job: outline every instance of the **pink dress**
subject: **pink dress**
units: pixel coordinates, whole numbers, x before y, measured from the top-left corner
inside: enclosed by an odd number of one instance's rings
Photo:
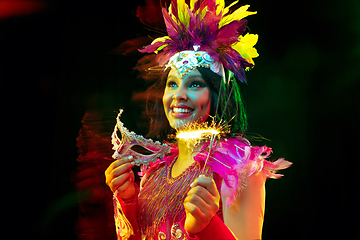
[[[126,209],[124,212],[124,204],[120,204],[119,200],[114,201],[115,205],[115,220],[118,224],[118,239],[138,239],[131,237],[131,231],[135,236],[134,229],[140,233],[136,234],[145,240],[160,239],[172,240],[177,239],[191,239],[184,230],[185,212],[183,203],[192,182],[202,174],[206,176],[214,178],[222,200],[229,207],[236,197],[240,195],[247,183],[247,178],[254,174],[262,172],[265,178],[277,178],[283,175],[276,174],[276,170],[284,169],[290,166],[290,162],[280,159],[274,162],[270,162],[265,159],[270,155],[271,149],[265,146],[261,147],[252,147],[247,140],[239,136],[221,140],[211,148],[210,156],[204,171],[202,172],[204,164],[208,154],[208,143],[204,145],[200,151],[194,158],[195,162],[190,166],[181,174],[173,179],[171,175],[171,169],[178,155],[178,150],[176,145],[173,146],[169,155],[150,165],[150,168],[144,172],[144,176],[142,180],[136,204],[136,216],[127,216],[134,215],[134,211],[126,214]],[[223,221],[221,203],[220,208],[217,214],[218,218]],[[133,219],[130,223],[127,218]]]

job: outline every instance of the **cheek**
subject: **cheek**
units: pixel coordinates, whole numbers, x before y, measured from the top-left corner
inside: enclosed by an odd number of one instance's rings
[[[172,99],[171,95],[165,91],[163,97],[162,96],[162,101],[165,112],[166,113],[170,106]]]
[[[210,112],[210,105],[211,101],[210,92],[209,90],[203,93],[204,94],[199,94],[197,99],[198,105],[198,106],[204,113],[209,114]]]
[[[205,94],[201,95],[203,96],[202,102],[203,100],[203,109],[210,109],[211,98],[210,95],[210,91],[208,90]]]
[[[165,91],[163,96],[162,99],[163,105],[165,109],[167,103],[167,99],[168,99],[166,91]]]
[[[211,98],[209,95],[209,99],[208,97],[207,101],[208,102],[206,107],[205,109],[207,110],[205,110],[207,115],[211,114],[210,113],[211,105]]]

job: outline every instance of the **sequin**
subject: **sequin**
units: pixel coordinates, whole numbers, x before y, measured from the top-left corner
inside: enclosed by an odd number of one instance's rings
[[[166,69],[170,67],[170,68],[174,70],[176,74],[179,78],[184,78],[186,75],[197,67],[203,67],[208,68],[217,74],[221,76],[223,75],[223,69],[222,65],[219,61],[212,58],[207,52],[201,51],[195,51],[188,50],[177,53],[171,57],[167,65],[166,64]]]
[[[166,234],[162,232],[159,232],[158,237],[159,240],[163,240],[166,239]]]
[[[139,225],[143,234],[148,236],[148,239],[152,239],[159,235],[160,226],[165,226],[165,222],[171,223],[171,225],[181,220],[181,218],[185,216],[184,201],[190,188],[189,184],[195,180],[201,173],[202,168],[200,162],[195,162],[190,166],[181,174],[174,178],[171,175],[171,170],[175,161],[169,166],[164,164],[154,173],[144,185],[139,195]],[[184,235],[178,225],[173,225],[171,234],[172,239],[181,239]],[[213,177],[210,167],[207,166],[203,174],[210,177]]]
[[[173,239],[184,239],[184,234],[182,230],[180,229],[180,225],[178,224],[174,224],[171,229],[172,240]]]

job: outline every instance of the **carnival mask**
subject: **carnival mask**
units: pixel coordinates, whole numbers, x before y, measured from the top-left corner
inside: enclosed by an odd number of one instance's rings
[[[179,52],[172,56],[167,64],[165,69],[169,68],[173,69],[178,77],[182,79],[191,71],[198,67],[202,67],[207,68],[219,75],[223,77],[223,70],[224,72],[223,66],[220,62],[211,58],[207,52],[201,51],[196,51],[200,46],[194,46],[195,51],[190,50]]]
[[[166,144],[162,144],[158,141],[154,141],[151,139],[147,139],[140,135],[137,135],[134,131],[129,132],[129,131],[120,120],[123,109],[121,109],[117,117],[117,123],[115,126],[114,131],[112,135],[112,141],[114,153],[112,156],[115,159],[119,159],[130,155],[134,157],[135,163],[137,166],[144,165],[149,165],[150,162],[155,162],[158,158],[162,158],[167,153],[170,151],[170,146]],[[118,136],[117,131],[119,130],[121,133],[121,140]]]

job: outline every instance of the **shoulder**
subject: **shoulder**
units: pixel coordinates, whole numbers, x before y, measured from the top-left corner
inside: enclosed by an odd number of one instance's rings
[[[213,167],[213,171],[218,172],[221,176],[222,171],[228,174],[234,171],[243,171],[248,177],[254,174],[265,170],[265,177],[270,178],[276,178],[282,175],[276,175],[274,171],[287,168],[291,165],[291,163],[282,158],[272,162],[268,160],[272,152],[272,148],[265,146],[267,145],[259,146],[252,146],[249,141],[241,135],[237,135],[233,137],[221,139],[217,142],[209,150],[209,143],[205,144],[198,155],[195,158],[196,161],[206,161],[209,154],[209,156],[207,164],[211,165]]]
[[[209,149],[209,144],[204,145],[200,153],[195,158],[196,161],[206,161],[206,160],[210,150],[210,153],[207,164],[211,166],[213,171],[220,175],[222,179],[221,192],[228,207],[237,195],[238,196],[249,183],[249,177],[258,173],[264,176],[265,179],[270,177],[276,178],[282,175],[276,174],[276,170],[283,169],[289,167],[291,163],[282,159],[272,162],[268,161],[267,159],[272,152],[272,149],[266,146],[252,146],[248,140],[241,135],[237,135],[233,137],[220,140]]]
[[[245,138],[239,137],[232,137],[219,140],[214,145],[210,147],[208,142],[206,143],[198,154],[194,157],[195,161],[206,161],[207,158],[207,164],[211,166],[213,170],[221,175],[224,175],[221,173],[229,173],[236,169],[243,168],[248,162],[250,158],[251,154],[251,146],[249,142]]]

